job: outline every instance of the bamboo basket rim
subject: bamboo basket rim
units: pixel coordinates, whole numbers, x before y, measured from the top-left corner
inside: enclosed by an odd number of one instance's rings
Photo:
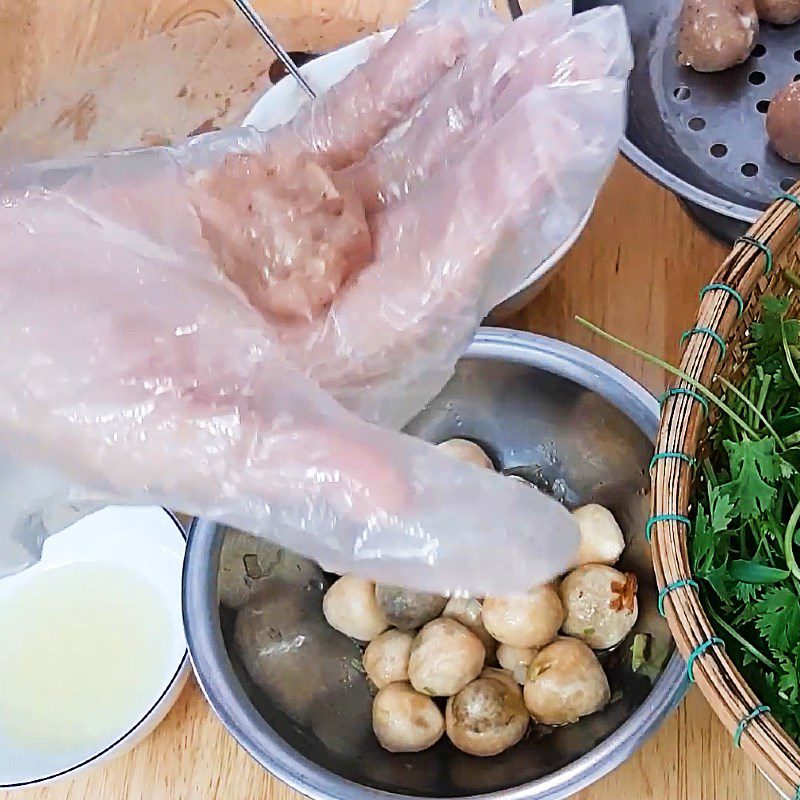
[[[707,429],[706,410],[685,381],[679,379],[670,385],[680,391],[667,393],[661,414],[655,452],[688,456],[658,458],[652,463],[651,526],[652,559],[666,617],[678,649],[687,661],[693,679],[736,742],[776,789],[789,798],[800,798],[800,746],[789,737],[755,695],[724,650],[691,582],[684,583],[693,577],[687,546],[693,478],[692,465]],[[698,313],[681,358],[681,370],[710,391],[719,367],[730,354],[732,334],[757,304],[765,288],[780,280],[787,260],[793,256],[800,237],[800,181],[789,192],[779,197],[735,245],[702,294]]]

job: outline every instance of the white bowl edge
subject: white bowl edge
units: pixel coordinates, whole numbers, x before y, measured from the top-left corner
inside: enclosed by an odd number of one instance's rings
[[[177,700],[188,678],[191,668],[187,646],[183,634],[182,623],[175,629],[181,631],[181,640],[175,643],[180,656],[170,669],[165,671],[165,682],[158,696],[125,733],[99,750],[77,763],[69,764],[54,772],[49,770],[40,777],[25,777],[17,781],[0,783],[0,791],[14,791],[29,788],[46,786],[65,779],[70,779],[121,756],[145,739],[165,717]],[[144,523],[151,514],[152,522],[169,527],[171,533],[178,533],[173,541],[163,547],[172,547],[171,555],[175,557],[177,548],[180,554],[176,578],[179,588],[181,583],[181,570],[187,535],[179,521],[166,509],[153,507],[109,506],[91,514],[69,527],[79,526],[86,519],[99,515],[112,516],[122,514],[141,517]],[[42,560],[29,569],[43,569],[88,559],[80,558],[88,551],[78,549],[71,553],[56,536],[45,542]],[[179,624],[182,618],[180,587],[177,596],[167,601],[170,605],[177,604],[175,617]],[[24,581],[26,571],[4,578],[3,581]],[[83,546],[89,544],[96,535],[91,530],[84,539]],[[114,549],[104,541],[100,547],[108,552]],[[169,598],[169,593],[163,590],[162,597]]]

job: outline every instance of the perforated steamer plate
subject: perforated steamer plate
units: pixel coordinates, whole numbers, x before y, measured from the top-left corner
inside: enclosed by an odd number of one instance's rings
[[[626,11],[634,48],[635,64],[629,87],[629,119],[622,151],[634,164],[682,198],[693,215],[719,237],[731,241],[753,222],[774,197],[800,179],[800,166],[790,164],[774,154],[767,143],[765,117],[771,96],[793,79],[800,79],[800,25],[776,26],[762,22],[754,53],[745,63],[721,73],[703,74],[679,65],[676,59],[676,25],[681,0],[623,0],[604,2],[574,1],[575,12],[603,5],[621,4]]]

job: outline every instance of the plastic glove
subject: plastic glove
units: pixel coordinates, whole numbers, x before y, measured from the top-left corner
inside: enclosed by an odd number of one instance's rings
[[[622,10],[608,7],[571,19],[570,3],[557,1],[507,26],[472,3],[450,5],[447,18],[435,3],[426,6],[362,67],[271,137],[269,159],[284,192],[291,176],[306,189],[313,184],[308,175],[314,169],[322,191],[311,192],[310,209],[299,221],[320,222],[320,206],[336,193],[336,226],[328,213],[321,237],[298,230],[295,210],[292,261],[298,240],[328,248],[339,232],[339,257],[305,259],[307,266],[329,265],[312,276],[262,257],[282,250],[274,241],[259,244],[263,268],[253,271],[253,250],[236,259],[218,245],[218,261],[241,266],[227,273],[247,290],[248,299],[274,319],[288,305],[306,323],[278,324],[278,336],[291,361],[363,418],[399,429],[445,384],[479,321],[561,243],[586,212],[614,156],[624,118],[625,82],[632,61]],[[263,214],[263,170],[248,170],[256,156],[225,164],[203,187],[212,195],[200,203],[201,219],[215,203],[214,241],[252,243]],[[388,75],[397,76],[374,100],[369,91]],[[411,123],[380,137],[405,117],[415,100]],[[215,198],[228,199],[238,192],[237,209]],[[459,52],[458,66],[441,75]],[[256,280],[256,288],[236,274]],[[291,273],[288,286],[279,273]]]
[[[203,137],[176,151],[161,148],[92,159],[78,165],[46,164],[11,170],[4,179],[0,231],[9,258],[0,273],[0,332],[12,346],[0,367],[0,429],[8,454],[49,465],[91,489],[92,497],[162,504],[268,536],[338,572],[355,572],[412,588],[480,594],[520,591],[551,578],[568,567],[578,541],[576,527],[563,507],[533,490],[445,457],[423,442],[370,425],[341,407],[335,396],[367,419],[400,425],[442,386],[472,332],[491,305],[524,277],[527,253],[501,273],[491,267],[502,236],[522,226],[538,229],[543,254],[560,223],[563,235],[585,212],[613,157],[624,119],[624,70],[629,63],[622,16],[613,11],[595,19],[618,32],[589,39],[600,49],[592,55],[561,9],[563,36],[552,38],[551,16],[538,28],[526,19],[504,28],[482,13],[470,18],[429,5],[416,14],[368,63],[288,126],[265,137],[251,130]],[[408,173],[401,182],[380,158],[408,146]],[[526,62],[539,43],[553,65],[543,82]],[[566,60],[586,59],[587,76],[562,81]],[[519,32],[518,58],[503,44],[511,31]],[[552,51],[535,37],[542,34],[565,50]],[[461,126],[451,126],[462,110],[474,110]],[[317,281],[312,261],[331,273]],[[412,114],[406,132],[394,128]]]

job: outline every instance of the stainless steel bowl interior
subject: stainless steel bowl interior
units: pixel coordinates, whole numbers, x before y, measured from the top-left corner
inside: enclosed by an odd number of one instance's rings
[[[754,52],[745,63],[720,73],[703,74],[679,65],[676,59],[676,22],[682,0],[574,0],[575,11],[621,3],[626,12],[634,48],[635,64],[629,85],[629,119],[622,152],[646,173],[690,202],[735,219],[752,223],[771,200],[800,178],[800,167],[783,160],[769,148],[765,130],[765,116],[770,98],[800,73],[800,29],[796,26],[776,26],[763,22]]]
[[[483,443],[499,467],[509,470],[534,464],[543,481],[561,488],[569,505],[597,501],[611,508],[622,525],[628,543],[621,566],[640,577],[640,616],[635,631],[652,634],[652,651],[664,654],[664,669],[653,686],[648,678],[631,670],[630,638],[603,658],[615,698],[603,712],[547,734],[535,734],[507,752],[488,760],[467,756],[445,741],[420,754],[391,754],[381,749],[371,733],[369,701],[365,694],[332,693],[312,728],[297,724],[269,702],[249,680],[231,644],[232,614],[217,606],[216,581],[222,532],[210,523],[199,521],[190,538],[185,567],[184,610],[187,635],[198,678],[212,706],[239,742],[264,766],[295,788],[314,798],[354,797],[378,799],[386,792],[417,797],[457,797],[488,794],[554,800],[578,791],[624,760],[660,722],[679,700],[684,688],[682,661],[673,652],[668,629],[656,610],[656,588],[643,531],[647,515],[648,465],[658,418],[657,403],[642,388],[598,358],[554,340],[496,329],[482,329],[445,391],[409,425],[409,432],[435,442],[459,435]]]

